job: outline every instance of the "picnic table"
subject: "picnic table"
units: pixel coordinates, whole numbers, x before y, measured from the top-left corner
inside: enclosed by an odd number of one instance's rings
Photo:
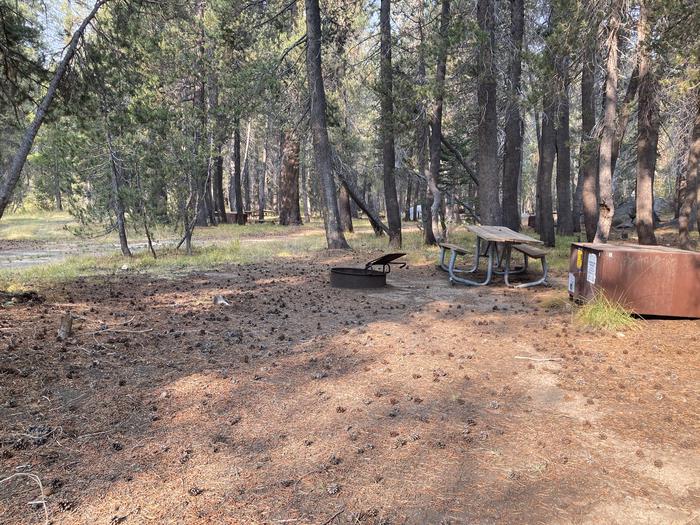
[[[509,277],[513,274],[518,274],[526,272],[528,267],[528,258],[539,259],[542,264],[543,275],[536,280],[515,285],[519,287],[526,287],[533,286],[543,283],[547,276],[546,252],[536,246],[543,241],[501,226],[488,226],[468,225],[468,230],[475,234],[477,238],[473,266],[469,269],[462,269],[456,268],[456,260],[458,255],[468,255],[469,251],[453,244],[442,243],[439,262],[439,267],[449,273],[451,283],[459,283],[475,286],[483,286],[491,283],[494,275],[503,275],[505,284],[510,286]],[[481,257],[488,257],[488,263],[484,280],[480,281],[469,279],[460,275],[478,272]],[[511,259],[513,250],[522,254],[524,258],[523,267],[511,268]],[[445,265],[445,255],[449,249],[450,257],[449,263]]]

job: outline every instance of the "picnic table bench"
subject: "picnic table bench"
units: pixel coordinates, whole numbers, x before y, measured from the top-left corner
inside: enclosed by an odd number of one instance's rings
[[[454,244],[440,243],[439,267],[449,273],[451,283],[459,283],[476,286],[482,286],[490,284],[494,275],[503,275],[505,284],[510,286],[509,275],[524,273],[528,270],[528,259],[540,260],[542,265],[542,276],[535,280],[518,284],[513,286],[524,288],[541,284],[546,280],[548,268],[546,261],[546,252],[534,245],[542,244],[542,241],[501,226],[483,226],[469,225],[468,229],[477,236],[473,265],[470,269],[456,268],[457,256],[469,256],[469,250]],[[478,272],[481,257],[488,257],[485,280],[477,281],[458,275]],[[513,249],[523,255],[523,266],[518,268],[510,268]],[[445,258],[448,250],[450,254],[449,262],[445,264]]]

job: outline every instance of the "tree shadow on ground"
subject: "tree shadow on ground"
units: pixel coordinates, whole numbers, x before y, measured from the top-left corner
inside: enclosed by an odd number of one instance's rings
[[[559,362],[513,362],[513,355],[525,353],[572,360],[564,339],[555,346],[544,343],[551,325],[564,322],[565,314],[542,311],[532,303],[539,291],[451,288],[434,268],[422,267],[391,276],[392,287],[378,292],[336,290],[327,285],[327,268],[343,258],[332,255],[313,265],[305,258],[269,262],[171,279],[129,274],[86,278],[42,292],[52,301],[44,306],[22,306],[3,312],[4,358],[17,373],[0,375],[1,473],[12,473],[22,466],[38,474],[52,493],[47,499],[54,523],[323,523],[340,511],[333,523],[523,523],[560,521],[586,516],[619,469],[590,443],[597,430],[593,412],[582,397],[553,384],[541,385],[538,373],[557,378],[566,373]],[[0,503],[0,522],[41,522],[42,515],[25,507],[36,491],[21,483],[6,487]],[[74,338],[63,343],[54,339],[58,314],[69,308],[79,317]],[[646,482],[646,490],[663,493],[660,483]],[[216,295],[225,296],[229,306],[214,305]],[[682,508],[690,495],[670,499]]]

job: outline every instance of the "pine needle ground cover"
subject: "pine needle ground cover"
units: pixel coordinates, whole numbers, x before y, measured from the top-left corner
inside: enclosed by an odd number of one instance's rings
[[[361,265],[383,247],[369,232],[354,234],[354,242],[367,247],[355,252],[318,250],[314,228],[303,228],[285,240],[262,235],[199,246],[189,265],[166,250],[155,261],[144,253],[132,260],[100,255],[42,278],[37,268],[32,283],[42,300],[5,304],[0,310],[1,365],[0,372],[0,472],[12,474],[21,466],[41,481],[49,517],[53,523],[327,523],[454,523],[689,522],[697,509],[699,459],[697,433],[698,321],[639,321],[640,329],[605,330],[578,323],[564,297],[564,272],[553,270],[553,287],[517,290],[496,285],[480,289],[450,286],[444,273],[435,268],[436,250],[410,252],[410,267],[390,273],[388,289],[372,292],[339,290],[328,287],[329,267]],[[0,485],[0,523],[45,523],[41,497],[35,478],[16,477]],[[74,315],[72,336],[58,341],[56,333],[66,310]],[[229,305],[213,303],[220,294]]]

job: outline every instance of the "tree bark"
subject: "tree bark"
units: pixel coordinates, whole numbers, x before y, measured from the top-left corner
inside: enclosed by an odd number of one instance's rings
[[[244,203],[244,210],[252,212],[251,194],[252,192],[252,180],[250,174],[250,155],[249,155],[251,136],[252,133],[251,128],[251,121],[249,120],[247,125],[245,145],[243,156],[243,181]]]
[[[358,189],[354,181],[360,180],[359,174],[348,164],[341,159],[337,152],[331,151],[334,172],[340,182],[346,189],[350,197],[356,204],[367,216],[376,235],[379,236],[389,232],[389,227],[382,222],[378,212],[372,205],[371,200],[371,188],[366,181],[363,190]]]
[[[282,164],[282,168],[279,186],[279,223],[282,225],[298,225],[302,223],[301,219],[299,189],[299,157],[300,145],[299,140],[292,131],[287,131],[283,133]]]
[[[225,138],[222,131],[223,123],[221,118],[218,113],[219,105],[219,83],[217,74],[212,72],[209,76],[209,110],[213,115],[212,144],[215,154],[210,165],[211,173],[211,182],[213,197],[211,215],[219,222],[227,223],[223,183],[223,156],[222,151]],[[213,48],[209,53],[213,53]]]
[[[330,145],[327,128],[326,105],[325,91],[321,65],[321,28],[319,0],[305,0],[307,39],[307,52],[306,59],[308,86],[310,97],[310,124],[312,132],[316,173],[320,179],[324,204],[324,223],[328,249],[348,249],[349,247],[341,229],[335,184],[333,177]]]
[[[620,24],[620,18],[618,0],[614,0],[610,17],[607,39],[608,54],[606,64],[605,98],[603,124],[599,153],[599,168],[598,172],[599,190],[598,205],[599,209],[598,222],[594,242],[605,243],[608,239],[612,223],[614,211],[612,178],[614,169],[612,158],[613,150],[616,137],[618,71],[618,35]]]
[[[195,207],[194,211],[195,219],[194,225],[206,227],[209,223],[209,211],[212,197],[208,194],[210,175],[210,168],[209,147],[206,148],[207,154],[202,153],[205,149],[203,145],[206,139],[208,146],[210,137],[206,134],[208,121],[206,92],[208,79],[206,75],[205,66],[206,61],[204,21],[206,7],[203,0],[197,0],[194,5],[196,15],[199,20],[199,32],[196,44],[198,49],[196,61],[194,65],[194,77],[195,89],[193,99],[194,110],[198,121],[198,127],[194,130],[193,159],[191,175]],[[190,245],[191,237],[191,231],[188,237],[188,246]]]
[[[648,17],[648,0],[641,0],[638,27],[638,40],[639,52],[638,56],[639,84],[637,159],[636,188],[636,212],[635,223],[639,244],[648,245],[653,245],[657,244],[654,232],[653,187],[657,155],[660,121],[655,74],[649,53],[647,40],[649,36],[650,27]]]
[[[262,154],[262,168],[259,173],[258,186],[258,222],[264,222],[264,216],[266,200],[266,180],[268,161],[269,137],[269,119],[265,135],[265,139]]]
[[[577,187],[577,197],[580,193],[580,199],[587,241],[593,241],[597,225],[598,217],[597,187],[598,163],[598,144],[594,136],[595,120],[595,47],[596,39],[593,33],[585,46],[583,52],[583,57],[581,81],[581,137],[579,163],[579,183]]]
[[[126,229],[125,212],[121,194],[121,169],[113,147],[112,137],[109,128],[108,120],[105,118],[105,128],[109,154],[110,158],[111,176],[111,201],[116,220],[116,225],[120,243],[120,248],[123,255],[127,257],[133,257],[128,245]]]
[[[639,85],[639,69],[636,65],[631,74],[625,94],[619,112],[616,129],[614,136],[611,153],[611,159],[612,173],[614,174],[616,165],[620,150],[626,131],[629,118],[631,117],[634,101],[637,96]]]
[[[304,219],[307,224],[311,222],[311,207],[309,195],[309,171],[306,167],[302,169],[301,174],[302,179],[301,182],[301,192],[303,205]]]
[[[234,140],[233,149],[234,171],[234,178],[233,176],[234,188],[235,206],[237,217],[237,225],[245,225],[244,209],[242,196],[241,177],[241,148],[240,121],[236,116],[234,127]]]
[[[37,108],[31,124],[27,127],[16,152],[4,176],[0,189],[0,217],[1,219],[7,206],[11,200],[13,192],[19,180],[24,165],[33,145],[35,138],[52,103],[61,82],[74,56],[79,43],[86,29],[95,17],[98,11],[108,0],[98,0],[72,36],[64,54],[54,74],[44,97]]]
[[[482,223],[488,225],[502,225],[502,212],[499,199],[499,180],[497,151],[498,145],[497,92],[496,75],[494,58],[495,38],[494,0],[477,0],[477,19],[482,35],[479,39],[477,90],[478,114],[477,132],[478,138],[479,198],[479,213]]]
[[[521,219],[518,198],[521,169],[523,134],[523,124],[520,112],[521,80],[522,64],[522,49],[524,29],[524,0],[510,0],[511,17],[510,34],[510,46],[511,54],[509,58],[507,91],[508,95],[505,126],[505,141],[504,145],[502,201],[503,224],[516,231],[520,230]]]
[[[283,131],[280,130],[278,134],[278,146],[279,144],[277,159],[277,164],[276,168],[273,172],[273,177],[271,182],[269,195],[271,204],[278,216],[280,212],[280,197],[279,193],[280,189],[280,180],[283,167]]]
[[[439,31],[439,45],[437,55],[434,102],[434,106],[431,118],[431,131],[429,144],[430,160],[430,167],[428,185],[433,197],[431,208],[432,230],[433,235],[440,240],[445,239],[445,232],[440,217],[442,193],[439,188],[443,106],[444,100],[447,55],[449,43],[450,0],[442,0]]]
[[[338,200],[341,224],[341,226],[344,232],[353,232],[353,228],[351,206],[349,193],[345,184],[340,184],[339,195]]]
[[[536,194],[537,228],[541,239],[545,245],[551,247],[555,246],[555,237],[553,215],[552,190],[552,175],[556,150],[556,134],[554,124],[556,116],[556,103],[550,90],[546,89],[544,94],[540,145],[539,146],[539,159],[536,186]]]
[[[391,46],[391,0],[380,0],[380,30],[381,34],[380,51],[380,78],[381,88],[380,107],[381,111],[380,126],[382,146],[383,180],[387,220],[389,227],[389,246],[396,248],[401,248],[401,219],[396,187],[395,172],[395,155],[394,132],[393,103],[392,55]]]
[[[423,235],[423,241],[425,245],[432,245],[437,244],[433,229],[431,208],[434,198],[431,188],[431,174],[428,163],[428,133],[426,108],[422,99],[417,103],[416,114],[416,146],[417,164],[419,172],[425,179],[421,193],[421,219]],[[422,86],[426,81],[425,51],[423,29],[423,7],[421,2],[418,24],[418,33],[419,37],[418,54],[417,83]]]
[[[217,153],[214,159],[213,174],[212,183],[214,196],[215,210],[217,214],[218,221],[222,223],[227,223],[223,186],[223,163],[222,146],[218,145]]]
[[[63,211],[62,195],[61,190],[60,179],[60,175],[56,169],[53,175],[54,190],[55,208],[58,211]]]
[[[690,226],[690,220],[693,207],[697,205],[698,225],[698,230],[700,234],[700,200],[698,197],[698,190],[700,175],[700,91],[696,96],[697,109],[693,127],[691,133],[687,162],[686,184],[686,188],[679,215],[679,235],[681,248],[686,249],[691,249],[689,234]]]
[[[406,184],[406,196],[404,210],[404,221],[411,221],[411,213],[412,201],[411,201],[413,193],[413,182],[412,177],[408,176]]]
[[[568,66],[566,57],[559,57],[557,61],[557,80],[558,84],[557,103],[556,148],[557,157],[556,170],[557,212],[557,234],[569,236],[573,234],[573,225],[571,195],[571,169],[569,117],[569,91]]]

